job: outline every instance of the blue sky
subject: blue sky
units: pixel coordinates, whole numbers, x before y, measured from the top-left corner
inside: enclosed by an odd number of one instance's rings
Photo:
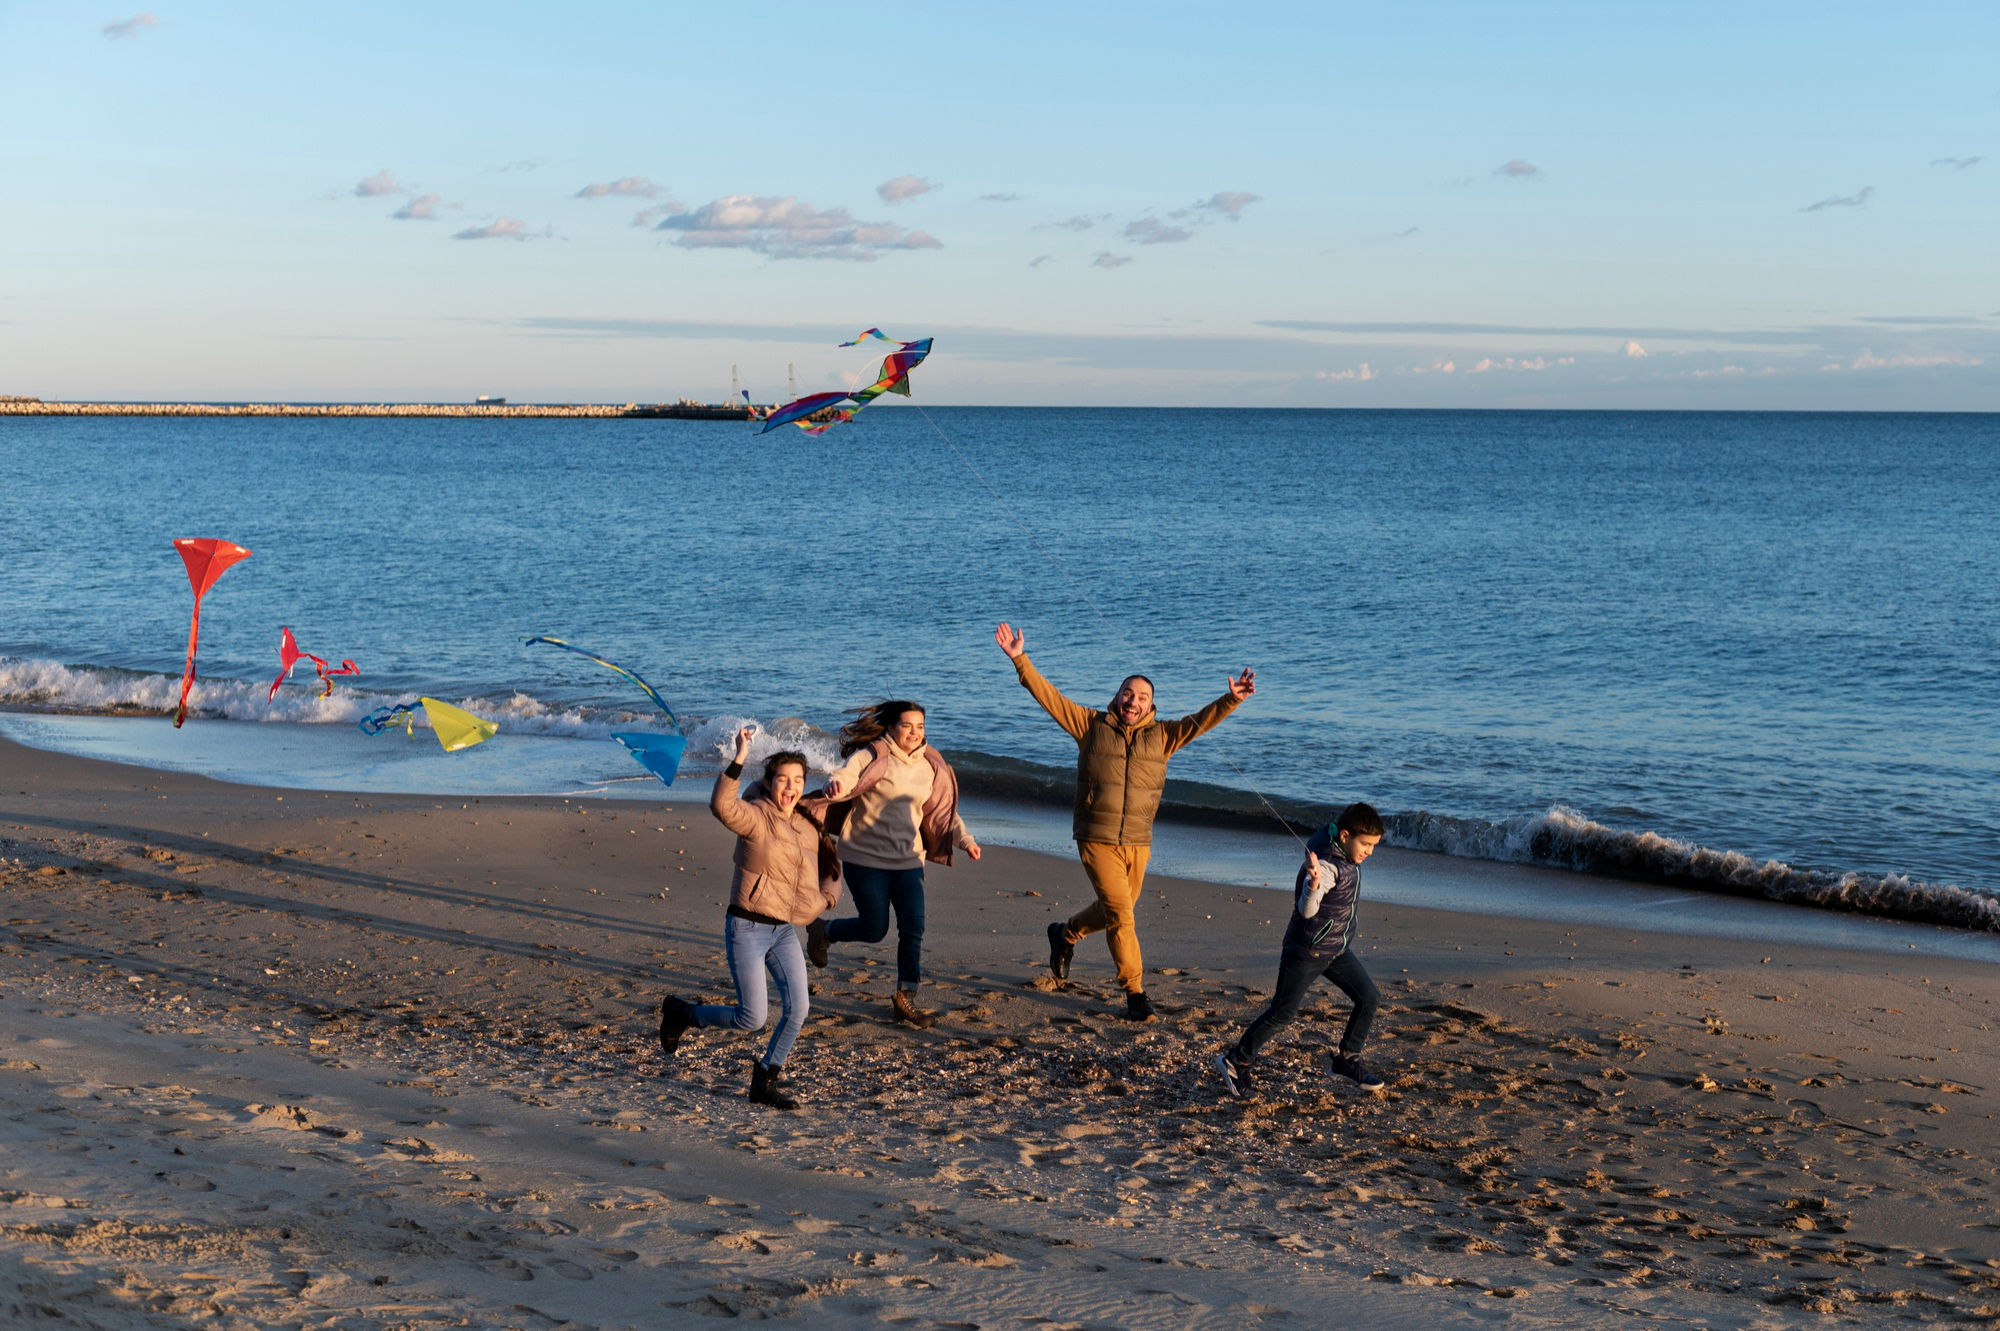
[[[874,362],[831,345],[867,326],[939,342],[914,386],[931,403],[1148,405],[2000,409],[2000,7],[1976,4],[1608,4],[812,6],[235,4],[142,0],[155,8],[0,2],[0,392],[70,398],[654,400],[726,394],[732,364],[759,398],[840,384]]]

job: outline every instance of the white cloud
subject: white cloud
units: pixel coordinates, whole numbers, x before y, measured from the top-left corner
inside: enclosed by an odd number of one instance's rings
[[[1086,215],[1076,215],[1062,221],[1047,224],[1047,229],[1066,229],[1080,232],[1091,229],[1094,225],[1094,219]]]
[[[1248,192],[1232,191],[1213,194],[1209,199],[1193,204],[1189,208],[1175,213],[1176,217],[1203,213],[1223,217],[1232,222],[1240,220],[1242,212],[1246,207],[1263,201],[1262,197]]]
[[[1455,372],[1457,368],[1454,361],[1448,359],[1434,363],[1427,367],[1414,367],[1410,373],[1419,375],[1429,373],[1435,373],[1450,374]]]
[[[1357,369],[1338,371],[1322,371],[1315,374],[1315,379],[1334,381],[1350,380],[1355,381],[1367,381],[1378,377],[1367,362],[1362,362]]]
[[[925,178],[912,175],[903,175],[884,182],[877,187],[878,196],[887,204],[897,204],[935,191],[942,186]]]
[[[362,179],[354,188],[353,192],[356,197],[376,197],[404,192],[404,187],[398,184],[391,170],[386,168],[373,175]]]
[[[1194,233],[1186,228],[1167,226],[1154,217],[1145,217],[1127,224],[1123,231],[1125,237],[1143,245],[1180,242],[1190,239]]]
[[[532,171],[549,162],[547,158],[515,160],[487,170],[495,172]]]
[[[1864,186],[1855,195],[1828,197],[1798,210],[1808,213],[1836,207],[1864,207],[1874,191],[1872,186]]]
[[[1646,358],[1649,354],[1643,346],[1635,340],[1627,340],[1622,349],[1622,356],[1632,359]]]
[[[1543,174],[1539,167],[1523,159],[1513,159],[1496,168],[1493,175],[1516,179],[1523,179],[1537,177]]]
[[[552,234],[552,228],[546,228],[540,233],[530,233],[525,223],[519,219],[503,215],[493,222],[480,227],[469,227],[454,234],[452,238],[458,240],[507,239],[521,241],[536,236],[546,238]]]
[[[740,248],[782,259],[836,259],[871,262],[886,250],[942,249],[941,242],[923,231],[906,229],[893,224],[858,222],[844,208],[818,209],[796,197],[734,195],[720,198],[693,210],[672,213],[657,223],[656,229],[676,233],[672,243],[683,248]]]
[[[109,22],[102,26],[101,32],[106,38],[116,40],[135,38],[142,31],[158,26],[158,18],[152,12],[143,12],[126,19]]]
[[[1830,364],[1821,367],[1822,372],[1852,372],[1887,369],[1979,366],[1983,364],[1982,359],[1955,354],[1946,354],[1926,356],[1900,355],[1880,357],[1865,349],[1848,364]]]
[[[1543,357],[1519,358],[1510,356],[1499,359],[1483,358],[1468,370],[1469,375],[1494,371],[1541,371],[1556,367],[1574,364],[1576,357],[1547,358]]]
[[[607,197],[637,197],[650,199],[657,198],[662,188],[643,176],[627,176],[614,181],[589,184],[577,192],[576,198],[591,199]]]
[[[1956,170],[1962,170],[1978,164],[1984,160],[1983,156],[1961,157],[1943,157],[1931,160],[1930,166],[1946,166]]]
[[[435,220],[442,202],[441,196],[435,193],[428,193],[411,199],[395,212],[391,214],[392,218],[399,220]]]
[[[1043,254],[1030,261],[1027,266],[1031,268],[1036,268],[1055,261],[1053,255]]]
[[[1025,196],[1016,193],[990,193],[979,196],[980,201],[1003,203],[1019,201]]]
[[[658,205],[644,209],[633,216],[630,226],[650,228],[654,226],[663,218],[674,213],[684,211],[684,206],[677,200],[669,199]]]
[[[1114,254],[1108,251],[1098,252],[1092,261],[1092,266],[1103,269],[1113,269],[1134,262],[1131,258]]]

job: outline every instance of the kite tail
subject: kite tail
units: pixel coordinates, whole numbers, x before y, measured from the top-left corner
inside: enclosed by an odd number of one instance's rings
[[[177,729],[182,727],[188,710],[188,701],[194,679],[198,637],[200,600],[197,596],[192,616],[185,669],[179,701],[172,724]]]

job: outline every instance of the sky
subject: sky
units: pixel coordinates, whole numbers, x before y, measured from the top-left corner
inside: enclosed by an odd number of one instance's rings
[[[763,402],[858,382],[876,357],[834,345],[866,327],[937,343],[912,385],[927,403],[1018,405],[2000,410],[2000,5],[1600,3],[815,5],[143,3],[0,3],[0,394],[99,400],[604,401],[721,400],[735,376]]]

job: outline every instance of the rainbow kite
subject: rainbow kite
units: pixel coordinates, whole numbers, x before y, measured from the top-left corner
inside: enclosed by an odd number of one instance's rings
[[[330,697],[333,690],[332,676],[359,675],[358,667],[352,660],[343,660],[338,669],[330,667],[327,661],[299,648],[292,631],[288,626],[281,626],[281,640],[280,651],[282,670],[270,688],[267,700],[274,700],[280,687],[291,674],[295,666],[302,660],[310,660],[314,664],[323,687],[319,697]]]
[[[825,433],[832,425],[851,420],[884,392],[910,397],[909,374],[930,354],[933,338],[924,339],[894,344],[899,348],[884,359],[874,383],[861,390],[812,394],[772,410],[765,417],[764,433],[785,424],[796,424],[807,434],[817,436]],[[894,341],[875,329],[869,329],[841,347],[855,346],[866,340]],[[832,419],[815,424],[806,419],[821,411],[834,408],[847,401],[854,404],[851,408],[834,410]]]
[[[176,538],[172,543],[183,560],[194,596],[186,663],[180,696],[173,722],[175,728],[181,728],[187,713],[189,696],[194,679],[201,603],[203,597],[230,567],[251,555],[252,551],[225,540],[210,538]]]
[[[625,747],[635,760],[671,787],[688,742],[679,734],[615,733],[611,737]],[[565,641],[545,636],[527,639],[524,645],[546,643],[582,656],[631,680],[663,711],[671,723],[678,725],[677,717],[655,688],[631,670]]]

